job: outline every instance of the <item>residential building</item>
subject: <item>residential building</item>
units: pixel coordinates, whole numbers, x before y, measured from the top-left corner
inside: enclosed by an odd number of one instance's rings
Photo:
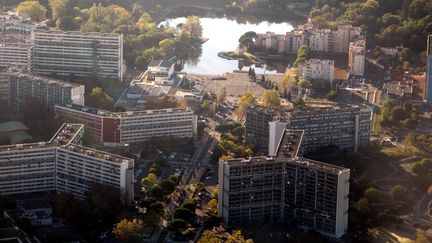
[[[370,136],[372,108],[362,105],[360,106],[348,105],[342,106],[318,107],[308,107],[300,110],[284,109],[273,109],[264,107],[256,106],[251,107],[246,110],[245,133],[245,143],[255,146],[258,151],[267,151],[272,147],[271,143],[276,147],[274,144],[278,140],[271,140],[280,129],[297,129],[304,130],[304,136],[302,146],[302,151],[307,152],[317,149],[319,147],[329,145],[335,145],[342,149],[345,148],[351,148],[356,151],[361,147],[369,144]]]
[[[262,225],[268,222],[294,222],[301,227],[313,229],[325,235],[338,238],[344,234],[348,225],[349,187],[350,169],[307,159],[298,156],[298,149],[301,145],[304,133],[300,130],[283,130],[276,151],[268,157],[263,156],[244,159],[233,159],[225,161],[219,161],[219,185],[218,204],[219,216],[223,218],[224,225],[229,227],[255,225]]]
[[[28,67],[30,59],[31,41],[31,34],[36,28],[41,26],[41,24],[32,22],[28,16],[20,15],[15,12],[8,12],[6,13],[0,13],[0,67],[17,66]]]
[[[426,77],[425,94],[426,102],[428,105],[432,105],[432,35],[430,35],[428,36],[427,45],[427,66]]]
[[[353,42],[350,42],[349,46],[348,61],[348,65],[350,70],[350,74],[352,75],[359,76],[363,76],[364,74],[365,60],[365,41],[366,40],[362,39],[361,40],[357,40]]]
[[[354,27],[350,25],[339,25],[337,30],[333,30],[325,28],[321,29],[309,24],[305,24],[296,27],[284,35],[278,35],[272,32],[268,32],[264,34],[257,34],[255,40],[255,45],[260,48],[277,50],[279,53],[292,54],[296,53],[301,46],[305,45],[309,46],[310,50],[316,52],[320,52],[327,53],[325,52],[340,53],[348,53],[349,43],[357,39],[361,36],[361,27]]]
[[[190,138],[196,137],[197,133],[197,117],[190,108],[176,108],[152,110],[117,112],[110,112],[90,107],[73,104],[59,105],[55,107],[55,112],[66,119],[66,121],[84,123],[94,141],[108,145],[123,145],[143,142],[152,138],[165,137]]]
[[[8,68],[4,67],[0,67],[0,103],[2,103],[9,104],[9,100],[10,94],[9,96],[10,91],[9,84],[9,77],[7,74],[7,72]]]
[[[50,141],[45,142],[0,146],[0,195],[20,195],[25,193],[44,192],[65,192],[70,193],[78,198],[84,198],[92,183],[97,183],[112,186],[120,190],[121,198],[126,205],[130,205],[133,199],[133,175],[134,161],[131,159],[85,147],[80,145],[82,137],[84,133],[84,125],[80,124],[69,124],[65,123],[58,131]]]
[[[31,56],[31,72],[40,75],[48,75],[84,77],[99,77],[117,79],[122,81],[123,71],[123,35],[111,33],[88,33],[73,31],[59,31],[38,29],[33,31],[33,44]]]
[[[300,76],[306,79],[306,80],[317,81],[323,80],[332,83],[334,79],[334,61],[332,60],[310,59],[299,63],[298,66],[299,77]]]
[[[9,78],[9,103],[12,109],[16,111],[21,111],[26,103],[33,100],[36,100],[48,108],[53,109],[55,104],[56,105],[66,104],[71,102],[82,105],[84,104],[84,86],[74,83],[67,82],[50,78],[32,75],[27,73],[21,69],[16,69],[10,68],[6,74]]]

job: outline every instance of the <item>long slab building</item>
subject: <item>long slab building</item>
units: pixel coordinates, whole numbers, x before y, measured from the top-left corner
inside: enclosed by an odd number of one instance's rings
[[[249,158],[243,158],[219,161],[219,185],[218,204],[219,216],[223,218],[224,223],[227,227],[253,225],[261,225],[268,222],[281,222],[286,223],[295,222],[301,227],[313,229],[327,236],[339,238],[345,233],[348,225],[349,188],[350,170],[345,168],[304,158],[297,156],[304,137],[304,132],[300,130],[284,130],[278,141],[278,149],[268,156],[261,156]]]
[[[29,17],[15,12],[0,12],[0,67],[17,66],[27,67],[34,74],[39,75],[71,78],[108,78],[122,81],[124,72],[123,57],[123,35],[115,33],[83,32],[77,31],[62,31],[50,28],[44,23],[39,23],[31,21]]]
[[[0,146],[0,195],[18,195],[26,193],[49,192],[66,192],[71,194],[78,198],[84,199],[92,184],[97,183],[111,186],[120,190],[120,196],[126,207],[130,205],[133,199],[134,195],[133,185],[134,181],[134,160],[132,159],[108,153],[83,146],[81,144],[82,137],[84,133],[84,125],[80,124],[64,123],[51,140],[47,142],[30,143],[4,146]]]
[[[306,152],[319,148],[320,146],[335,145],[341,149],[350,148],[357,152],[361,146],[369,145],[371,125],[372,109],[365,105],[341,105],[340,106],[310,107],[296,110],[294,109],[278,108],[274,109],[260,106],[254,106],[250,107],[246,110],[245,131],[245,139],[246,143],[252,145],[259,151],[268,151],[271,137],[281,132],[281,129],[297,129],[304,130],[305,134],[303,141],[302,149]],[[270,145],[273,151],[276,145]]]
[[[29,102],[37,101],[42,105],[51,110],[53,110],[55,105],[67,104],[72,102],[80,105],[84,105],[84,85],[79,84],[56,79],[48,77],[44,77],[30,74],[24,68],[15,68],[11,67],[6,69],[0,69],[0,95],[2,96],[1,100],[4,100],[15,111],[22,111],[25,105]]]
[[[63,118],[68,122],[81,123],[85,124],[94,141],[109,146],[113,146],[130,144],[143,142],[153,138],[169,137],[182,138],[194,138],[197,134],[197,117],[189,107],[183,108],[175,108],[137,111],[117,112],[111,112],[87,106],[72,104],[60,105],[55,106],[55,110],[56,114]]]
[[[32,73],[43,75],[50,75],[84,77],[101,77],[117,79],[122,81],[123,67],[123,35],[111,33],[98,33],[96,32],[86,33],[75,31],[63,31],[38,29],[33,32],[32,43],[31,64],[30,68]]]

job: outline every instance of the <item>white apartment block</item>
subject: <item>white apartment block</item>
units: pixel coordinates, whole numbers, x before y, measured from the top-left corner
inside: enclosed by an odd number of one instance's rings
[[[366,105],[356,106],[350,106],[318,107],[309,107],[301,110],[281,109],[273,109],[257,106],[250,107],[246,110],[245,133],[245,142],[254,146],[257,150],[273,152],[277,148],[280,136],[282,130],[287,129],[304,130],[304,135],[301,148],[303,152],[311,152],[322,146],[335,145],[342,149],[350,148],[357,152],[361,147],[369,144],[371,127],[372,109]]]
[[[36,74],[47,75],[86,77],[92,76],[117,79],[122,81],[123,71],[123,35],[110,33],[87,33],[70,31],[34,30],[33,35],[33,43],[31,65],[31,71]]]
[[[332,83],[334,78],[334,61],[332,60],[310,59],[309,60],[305,60],[305,61],[298,64],[299,76],[303,77],[308,80],[324,80],[329,82]]]
[[[349,63],[350,73],[351,75],[362,76],[364,75],[365,59],[365,40],[356,40],[358,41],[351,42],[349,46]]]
[[[28,17],[18,14],[14,12],[10,12],[6,13],[0,13],[0,67],[17,66],[27,67],[30,61],[31,39],[31,33],[36,29],[39,24],[33,23]]]
[[[185,108],[175,108],[152,110],[117,112],[110,112],[90,107],[73,104],[55,106],[55,113],[70,122],[81,123],[85,124],[95,141],[108,145],[123,145],[143,142],[153,138],[167,137],[184,138],[194,138],[197,134],[197,117],[189,107]]]
[[[23,43],[19,44],[15,44],[11,43],[5,44],[0,43],[0,67],[17,66],[27,67],[28,66],[30,62],[30,58],[31,44],[27,44]]]
[[[339,238],[344,234],[348,226],[349,187],[350,169],[307,159],[297,156],[298,149],[302,142],[303,132],[298,130],[284,130],[280,137],[277,149],[270,157],[255,157],[244,159],[233,159],[226,161],[219,161],[219,189],[218,204],[219,216],[223,218],[224,225],[230,227],[252,225],[262,225],[268,222],[282,222],[286,223],[295,222],[301,227],[314,229],[327,236]]]
[[[325,29],[320,29],[308,24],[305,25],[300,25],[284,35],[277,35],[272,32],[268,32],[264,34],[257,34],[255,41],[255,45],[258,47],[268,49],[277,49],[279,53],[296,53],[301,46],[305,45],[309,46],[311,51],[322,52],[348,53],[349,43],[360,37],[361,31],[361,27],[354,27],[350,25],[339,25],[337,30]]]
[[[80,124],[64,124],[49,142],[32,143],[4,146],[0,146],[0,195],[9,195],[39,192],[48,192],[53,191],[70,193],[78,198],[84,199],[92,183],[97,183],[112,186],[120,190],[122,201],[129,206],[133,199],[133,175],[134,161],[131,159],[81,146],[80,141],[84,131],[84,126]]]

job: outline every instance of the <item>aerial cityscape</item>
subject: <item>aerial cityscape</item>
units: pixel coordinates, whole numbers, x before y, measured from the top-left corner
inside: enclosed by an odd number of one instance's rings
[[[0,242],[31,243],[107,242],[156,243],[196,242],[201,243],[265,243],[378,242],[423,243],[432,242],[432,0],[93,0],[0,0]]]

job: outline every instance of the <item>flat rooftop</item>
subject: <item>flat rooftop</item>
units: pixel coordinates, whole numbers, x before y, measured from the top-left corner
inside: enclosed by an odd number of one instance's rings
[[[49,30],[41,29],[37,29],[33,32],[38,33],[54,34],[65,35],[69,35],[77,37],[78,36],[100,37],[116,37],[116,38],[120,37],[120,34],[112,33],[91,32],[71,31],[64,31],[51,29]]]
[[[330,102],[332,103],[306,103],[306,107],[302,109],[297,110],[292,108],[283,107],[277,108],[270,108],[262,106],[257,105],[249,107],[248,109],[253,110],[272,113],[273,112],[299,112],[297,113],[304,112],[314,112],[319,113],[325,111],[346,111],[365,108],[371,108],[366,105],[362,104],[358,105],[354,105],[342,103],[336,103]]]
[[[130,158],[127,158],[119,155],[113,154],[106,152],[90,148],[79,145],[73,144],[69,144],[64,147],[64,148],[69,150],[75,152],[96,158],[110,161],[120,163],[131,160]]]
[[[11,151],[23,150],[32,149],[37,149],[51,147],[58,147],[70,143],[76,136],[78,131],[83,128],[83,124],[76,124],[64,123],[61,127],[55,134],[50,141],[46,142],[27,143],[23,144],[10,145],[0,146],[0,152]]]
[[[342,167],[313,160],[297,156],[303,139],[304,130],[295,130],[285,129],[281,137],[276,153],[276,157],[261,156],[248,158],[248,159],[241,158],[224,161],[231,166],[255,165],[259,165],[267,163],[285,163],[296,166],[301,167],[307,168],[326,173],[337,175],[344,171],[349,170],[349,169]]]
[[[84,106],[72,103],[68,103],[70,104],[61,105],[57,105],[57,106],[71,109],[104,117],[128,117],[144,115],[161,114],[169,113],[182,112],[192,112],[192,111],[189,107],[181,108],[171,108],[163,109],[147,110],[137,111],[117,112],[113,112],[95,108],[94,107]]]
[[[120,163],[131,160],[132,159],[128,158],[114,154],[90,148],[73,143],[80,130],[84,128],[84,125],[78,124],[65,123],[62,126],[49,142],[32,143],[12,145],[0,146],[0,152],[14,151],[31,149],[50,148],[63,148],[65,149],[97,158]]]
[[[50,78],[34,75],[22,72],[16,72],[11,74],[18,77],[25,77],[30,80],[35,81],[36,81],[47,84],[48,85],[53,85],[61,87],[73,87],[71,88],[80,87],[84,85],[73,83],[61,80]]]
[[[293,158],[283,158],[273,157],[260,156],[256,157],[252,157],[247,159],[242,158],[238,158],[225,161],[228,165],[232,166],[255,165],[260,165],[273,162],[278,163],[285,163],[296,166],[305,168],[309,168],[315,170],[327,173],[337,175],[344,171],[350,170],[349,169],[329,164],[308,159],[299,157]]]

